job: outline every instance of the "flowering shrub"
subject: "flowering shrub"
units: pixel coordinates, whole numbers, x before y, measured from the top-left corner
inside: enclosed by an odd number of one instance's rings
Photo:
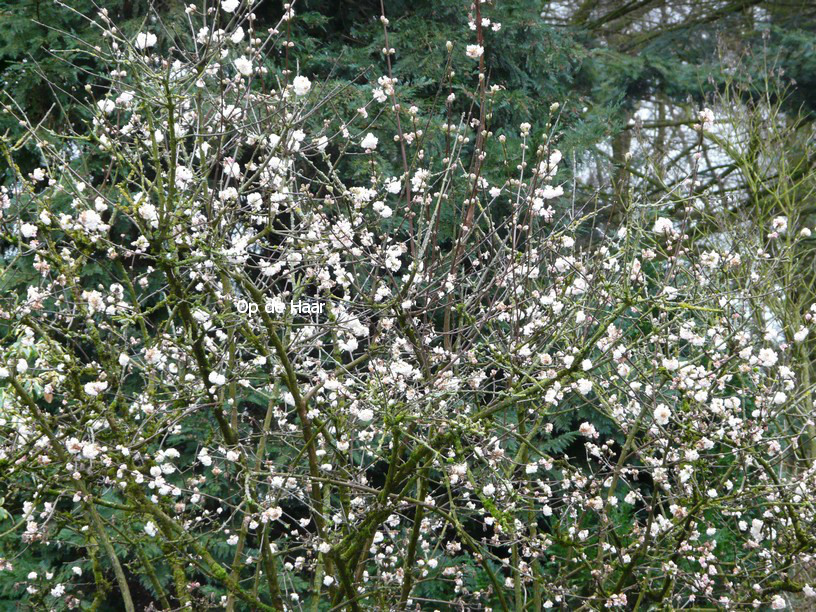
[[[42,166],[2,192],[3,275],[16,289],[3,294],[0,438],[5,520],[0,578],[36,606],[58,609],[105,605],[246,609],[596,609],[650,606],[785,607],[789,593],[815,594],[805,580],[815,548],[813,495],[816,474],[810,389],[798,375],[814,312],[788,322],[765,317],[766,295],[745,279],[770,277],[789,259],[800,237],[793,220],[779,218],[766,236],[737,236],[704,242],[689,239],[687,220],[661,214],[662,201],[630,207],[620,228],[606,227],[559,180],[558,104],[538,129],[522,124],[518,151],[490,125],[494,87],[484,69],[484,28],[500,29],[473,6],[474,44],[448,44],[447,57],[462,53],[473,62],[473,75],[443,74],[443,109],[418,109],[403,99],[384,16],[384,70],[353,117],[329,110],[339,94],[295,71],[286,30],[295,10],[287,5],[278,27],[260,33],[238,0],[226,0],[204,14],[188,8],[190,33],[124,35],[102,12],[97,21],[109,46],[92,51],[110,62],[109,88],[88,107],[89,121],[77,130],[45,131],[8,104],[42,154]],[[451,82],[472,79],[472,112],[457,116]],[[277,49],[284,67],[275,73],[262,60]],[[454,236],[439,231],[443,218],[457,218]],[[38,562],[42,569],[21,575],[19,565]],[[16,143],[2,143],[12,168]],[[102,172],[88,170],[88,159],[103,160]]]

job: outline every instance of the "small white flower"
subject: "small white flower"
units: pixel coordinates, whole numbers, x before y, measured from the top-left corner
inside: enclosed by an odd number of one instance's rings
[[[115,101],[108,99],[104,99],[97,102],[97,106],[102,113],[106,114],[110,114],[115,110],[116,106]]]
[[[20,228],[20,231],[23,237],[27,239],[31,239],[35,237],[38,230],[37,226],[30,223],[23,223]]]
[[[470,44],[472,45],[467,45],[466,50],[466,54],[468,58],[474,59],[478,59],[482,56],[484,52],[484,48],[480,45],[474,44]]]
[[[221,10],[227,13],[233,13],[240,5],[240,0],[221,0]]]
[[[293,89],[296,95],[301,96],[306,95],[310,91],[312,83],[307,77],[299,75],[295,77],[292,83]]]
[[[103,225],[101,216],[94,209],[89,209],[81,212],[78,219],[80,224],[89,232],[96,232]]]
[[[127,91],[121,93],[116,99],[116,104],[125,105],[125,106],[129,105],[132,101],[134,97],[134,92]]]
[[[373,203],[372,208],[383,218],[390,218],[393,212],[392,209],[381,201],[377,201]]]
[[[271,521],[275,521],[281,517],[283,513],[281,508],[277,507],[272,507],[265,510],[261,515],[261,522],[265,524]]]
[[[84,392],[90,396],[97,396],[106,390],[109,384],[105,381],[92,381],[94,382],[89,382],[84,385]]]
[[[795,342],[799,343],[804,341],[807,338],[809,331],[806,327],[801,327],[793,336]]]
[[[366,150],[373,150],[377,148],[378,142],[378,138],[369,131],[359,145]]]
[[[765,348],[759,350],[757,357],[761,366],[767,367],[771,367],[775,365],[778,360],[778,356],[776,352],[771,349]]]
[[[146,49],[155,45],[157,41],[156,35],[152,33],[146,33],[142,32],[137,35],[135,41],[135,47],[140,50]]]
[[[676,371],[680,366],[679,360],[675,358],[663,358],[662,363],[663,367],[670,371]]]
[[[144,220],[149,221],[152,227],[157,228],[158,226],[158,212],[155,206],[149,203],[146,203],[141,205],[138,209],[138,213]]]
[[[175,179],[175,183],[178,188],[184,189],[190,182],[194,178],[194,174],[192,170],[187,166],[179,165],[176,169]]]
[[[370,422],[374,418],[374,414],[373,410],[369,409],[361,409],[357,414],[358,419],[364,422]]]
[[[82,454],[84,458],[90,459],[94,459],[99,455],[101,451],[98,445],[94,443],[85,443],[82,448]]]
[[[210,456],[206,447],[204,447],[198,452],[197,458],[205,467],[209,467],[212,463],[212,457]]]
[[[239,73],[245,76],[250,76],[253,71],[253,66],[252,61],[243,56],[234,60],[233,64]]]
[[[83,447],[82,443],[75,436],[65,442],[65,446],[68,453],[72,455],[75,455],[81,452]]]
[[[713,125],[715,117],[713,112],[710,108],[705,108],[699,112],[698,117],[702,124],[703,129],[708,129]]]
[[[325,576],[323,579],[323,583],[326,587],[331,586],[334,582],[334,578],[331,576]]]
[[[385,188],[388,193],[395,195],[399,194],[402,190],[402,186],[400,178],[393,177],[386,180],[385,184]]]
[[[208,377],[209,382],[215,385],[220,386],[226,383],[226,379],[223,374],[213,371],[211,371]]]
[[[600,437],[595,427],[591,424],[587,422],[583,422],[579,427],[579,433],[584,436],[591,438],[595,438]]]
[[[671,220],[666,218],[658,218],[655,222],[652,231],[657,234],[671,234],[673,231],[673,224]]]
[[[231,157],[224,157],[224,172],[226,176],[237,179],[240,179],[242,174],[240,163]]]
[[[671,416],[671,411],[666,404],[659,404],[655,410],[653,415],[655,422],[664,427],[668,423]]]
[[[564,193],[563,187],[559,185],[560,186],[545,185],[542,189],[540,194],[542,199],[551,199],[562,196]]]
[[[346,340],[342,340],[338,341],[338,348],[343,351],[347,351],[351,353],[358,348],[358,342],[355,337],[351,337]]]
[[[144,526],[144,530],[147,535],[154,538],[158,531],[156,525],[152,521],[148,521]]]
[[[587,395],[592,391],[593,385],[591,380],[585,379],[583,378],[576,381],[576,387],[579,392],[583,395]]]
[[[233,33],[230,37],[231,43],[238,44],[244,40],[245,34],[243,28],[239,26]]]

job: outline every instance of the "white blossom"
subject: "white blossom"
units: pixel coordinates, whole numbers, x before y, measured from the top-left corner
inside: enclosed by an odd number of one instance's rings
[[[137,34],[134,45],[137,49],[142,50],[152,47],[156,44],[157,38],[155,34],[149,32],[147,33],[142,32]]]
[[[209,382],[216,386],[220,386],[226,384],[226,377],[222,374],[215,371],[211,371],[208,376]]]
[[[97,396],[103,392],[107,389],[108,385],[107,381],[92,381],[94,382],[89,382],[84,385],[84,389],[87,394],[91,396]]]
[[[360,144],[361,147],[367,150],[373,150],[377,148],[378,142],[378,138],[369,132],[363,139]]]
[[[97,102],[97,106],[101,112],[105,114],[109,114],[113,112],[116,108],[116,104],[114,100],[108,99],[103,99]]]
[[[655,222],[653,226],[652,231],[657,234],[671,234],[673,231],[673,224],[671,220],[666,218],[658,218]]]
[[[296,95],[300,96],[304,96],[310,91],[311,87],[311,82],[308,78],[304,76],[299,75],[294,78],[292,83],[293,89]]]
[[[20,232],[23,237],[27,239],[33,239],[37,234],[38,230],[37,226],[30,223],[23,223],[20,228]]]
[[[371,421],[374,417],[374,413],[373,410],[367,408],[361,410],[357,412],[357,417],[360,421],[367,422]]]
[[[580,378],[576,383],[576,387],[579,392],[583,395],[587,395],[592,391],[593,385],[592,381],[584,378]]]
[[[244,57],[239,57],[234,60],[233,63],[237,71],[244,76],[248,76],[252,74],[253,70],[253,66],[252,61]]]
[[[468,58],[475,59],[479,59],[483,55],[484,51],[484,47],[476,44],[471,44],[466,46],[466,54]]]
[[[659,404],[654,411],[654,418],[655,422],[659,425],[664,426],[668,424],[671,416],[671,411],[666,404]]]

